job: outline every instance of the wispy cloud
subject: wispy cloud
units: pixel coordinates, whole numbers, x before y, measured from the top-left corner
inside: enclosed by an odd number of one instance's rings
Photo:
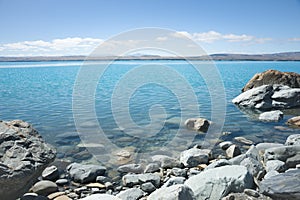
[[[32,41],[26,41],[13,43],[9,43],[0,45],[0,53],[7,55],[20,55],[18,54],[27,55],[72,55],[85,54],[89,53],[98,45],[104,41],[101,39],[89,38],[71,37],[73,38],[56,39],[49,41],[38,40]]]
[[[231,33],[229,34],[224,34],[214,31],[203,32],[197,33],[189,33],[184,31],[180,31],[173,34],[171,35],[174,37],[188,37],[196,41],[206,43],[211,43],[222,40],[229,42],[248,42],[263,43],[272,40],[271,38],[257,38],[257,37],[245,34],[241,34],[241,35]]]

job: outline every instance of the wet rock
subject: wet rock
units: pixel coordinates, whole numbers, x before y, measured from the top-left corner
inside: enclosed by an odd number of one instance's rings
[[[223,141],[225,142],[221,142],[219,145],[221,149],[225,150],[229,148],[233,143],[230,141]]]
[[[117,195],[117,197],[123,200],[136,200],[140,199],[143,196],[144,192],[140,189],[136,188],[132,188],[121,192]]]
[[[242,92],[264,85],[270,85],[279,84],[288,86],[292,88],[300,88],[300,74],[293,72],[283,72],[275,70],[268,70],[261,73],[258,73],[254,75],[244,87],[242,90]]]
[[[200,164],[204,164],[208,163],[209,155],[210,150],[202,149],[193,148],[186,150],[181,153],[180,157],[180,161],[184,166],[189,167],[194,167]]]
[[[197,175],[193,176],[186,181],[184,184],[191,188],[195,195],[196,199],[220,199],[225,196],[231,192],[243,192],[247,188],[252,188],[253,184],[253,178],[245,166],[229,165],[231,166],[224,166],[212,169],[207,170]]]
[[[44,170],[42,173],[42,178],[45,180],[49,180],[54,181],[58,179],[59,177],[59,172],[57,167],[55,166],[52,166],[48,167],[45,169]]]
[[[191,129],[197,131],[203,132],[207,132],[210,125],[210,123],[207,119],[201,118],[190,118],[185,121],[185,126],[189,129]]]
[[[227,157],[232,158],[237,156],[241,154],[241,151],[239,147],[235,145],[231,145],[226,151],[226,153]]]
[[[54,160],[56,152],[52,146],[46,143],[39,134],[29,123],[19,120],[14,120],[12,121],[0,121],[0,185],[0,195],[2,199],[15,199],[23,195],[32,185],[41,174],[48,164]]]
[[[244,92],[232,100],[233,103],[238,105],[242,107],[264,110],[279,109],[285,109],[300,106],[300,88],[291,88],[287,86],[277,85],[264,85],[259,87],[248,90]]]
[[[156,200],[160,199],[167,200],[194,200],[194,196],[192,190],[188,187],[185,185],[174,185],[172,186],[158,189],[149,195],[148,200]]]
[[[33,186],[30,190],[30,191],[35,193],[39,195],[46,196],[57,191],[58,189],[58,187],[54,182],[46,180],[41,180],[43,181],[40,181],[34,184]]]
[[[162,168],[168,168],[181,167],[181,163],[178,160],[168,156],[164,155],[154,155],[156,156],[152,156],[153,163],[154,162],[155,162],[159,163]]]
[[[289,171],[285,173],[278,174],[262,181],[259,187],[261,193],[275,199],[300,199],[300,186],[299,182],[300,178],[300,169],[296,170]]]
[[[266,162],[266,171],[268,172],[274,170],[279,172],[283,172],[287,169],[286,168],[285,162],[278,160],[270,160]]]
[[[143,165],[137,164],[125,164],[127,165],[123,165],[119,167],[118,167],[117,171],[121,172],[122,173],[134,173],[138,174],[143,172],[144,170],[142,166]]]
[[[300,116],[295,116],[297,117],[290,118],[286,123],[286,124],[291,126],[300,127]]]
[[[69,173],[71,178],[76,182],[85,183],[93,182],[95,181],[97,176],[104,175],[106,171],[106,168],[102,166],[94,165],[86,165],[75,163],[71,163],[67,168],[68,173]]]
[[[277,122],[283,119],[283,112],[280,111],[280,110],[276,110],[274,111],[270,111],[261,113],[259,116],[259,120],[264,121],[270,121]]]
[[[285,145],[300,145],[300,134],[292,134],[294,135],[290,135],[286,140]]]

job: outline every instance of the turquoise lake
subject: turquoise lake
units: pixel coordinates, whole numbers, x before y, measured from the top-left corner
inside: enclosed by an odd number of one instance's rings
[[[20,119],[32,123],[46,141],[54,145],[58,150],[58,158],[74,161],[91,159],[87,154],[81,152],[86,150],[80,146],[81,141],[77,134],[72,109],[72,99],[74,85],[82,63],[78,61],[73,61],[53,62],[0,62],[0,120],[7,120]],[[109,139],[116,145],[120,147],[134,146],[139,151],[162,145],[171,137],[173,132],[181,126],[178,120],[181,116],[182,111],[175,93],[158,84],[152,83],[141,85],[129,99],[129,110],[132,120],[139,125],[146,125],[150,122],[149,109],[154,105],[160,105],[165,109],[167,121],[157,135],[146,139],[142,137],[134,137],[125,134],[123,129],[115,122],[111,107],[111,99],[117,83],[127,72],[140,65],[166,65],[173,69],[183,77],[192,88],[198,100],[200,115],[191,117],[204,117],[210,120],[211,112],[211,105],[210,94],[202,77],[187,63],[183,61],[158,61],[117,61],[111,64],[99,80],[95,95],[95,109],[99,123]],[[222,132],[227,132],[231,134],[223,135],[221,139],[226,140],[238,136],[242,136],[255,142],[284,142],[287,136],[294,133],[300,133],[300,129],[291,129],[285,125],[286,120],[300,113],[300,109],[284,110],[284,119],[276,123],[268,123],[259,121],[249,113],[242,111],[230,102],[233,98],[240,94],[243,87],[252,77],[256,73],[262,72],[269,69],[300,73],[300,62],[282,62],[240,61],[219,61],[215,64],[221,76],[224,85],[226,96],[226,117]],[[196,144],[203,139],[204,135],[198,135],[192,143]],[[146,77],[140,76],[132,81],[139,82]],[[158,113],[156,121],[165,120]],[[162,72],[158,71],[157,76],[167,76]],[[142,131],[139,136],[147,133]],[[173,80],[175,85],[177,80]]]

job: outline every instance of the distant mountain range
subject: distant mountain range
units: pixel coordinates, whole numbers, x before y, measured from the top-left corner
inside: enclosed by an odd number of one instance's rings
[[[214,54],[206,56],[180,57],[170,57],[154,55],[125,56],[123,57],[109,56],[97,57],[75,56],[47,56],[25,57],[0,57],[0,62],[17,61],[25,61],[23,62],[30,61],[82,61],[88,58],[90,60],[100,60],[98,61],[105,60],[180,60],[184,59],[195,60],[204,60],[227,61],[300,61],[300,52],[283,52],[285,53],[263,54],[231,54],[227,53],[221,54]]]

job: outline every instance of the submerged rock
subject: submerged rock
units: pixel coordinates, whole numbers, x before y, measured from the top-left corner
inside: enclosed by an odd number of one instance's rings
[[[210,123],[207,119],[201,118],[190,118],[185,121],[185,126],[189,129],[191,129],[197,131],[203,132],[207,132],[210,125]]]
[[[193,176],[186,181],[184,184],[191,188],[194,193],[196,200],[215,199],[220,199],[225,196],[231,192],[243,192],[247,188],[253,188],[253,178],[246,168],[247,167],[235,165],[229,165],[203,171],[203,172],[197,175]]]
[[[284,109],[296,107],[300,106],[300,88],[291,88],[287,86],[277,85],[264,85],[259,87],[248,90],[244,92],[232,100],[233,103],[238,105],[242,107],[247,107],[247,108],[264,110],[279,109]]]
[[[244,87],[242,90],[242,92],[244,92],[253,88],[255,88],[264,85],[270,85],[279,84],[288,86],[292,88],[300,88],[300,74],[292,72],[283,72],[275,70],[267,70],[267,71],[260,73],[255,74],[251,79]]]
[[[0,186],[0,195],[2,199],[15,199],[25,193],[42,173],[46,166],[54,160],[56,152],[52,146],[44,142],[44,141],[37,131],[28,123],[20,120],[15,120],[13,121],[0,121]]]
[[[272,121],[277,122],[283,119],[283,114],[280,110],[276,110],[274,111],[264,112],[259,115],[259,120],[264,121]]]

